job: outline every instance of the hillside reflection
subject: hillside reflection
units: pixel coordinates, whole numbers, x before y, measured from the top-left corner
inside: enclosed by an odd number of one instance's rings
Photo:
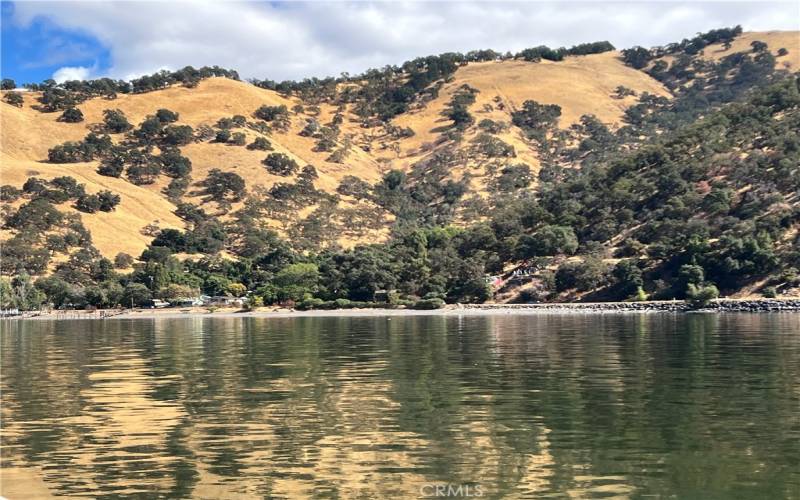
[[[530,315],[444,317],[124,320],[2,323],[3,495],[35,498],[53,495],[98,497],[143,496],[218,498],[287,497],[417,497],[426,483],[479,484],[488,497],[535,497],[549,495],[591,497],[658,495],[684,497],[738,496],[756,498],[800,496],[800,433],[800,315]]]

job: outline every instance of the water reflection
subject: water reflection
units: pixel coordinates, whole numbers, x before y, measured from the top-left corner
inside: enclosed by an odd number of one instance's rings
[[[800,497],[800,315],[663,315],[533,315],[385,318],[204,319],[8,322],[2,324],[3,494],[9,498],[45,498],[49,496],[209,498],[298,497],[419,497],[422,486],[433,483],[480,484],[485,497],[640,497],[644,496],[773,498]]]

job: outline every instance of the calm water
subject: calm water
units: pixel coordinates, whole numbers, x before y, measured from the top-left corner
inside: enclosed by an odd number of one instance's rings
[[[263,319],[249,318],[20,322],[2,324],[2,425],[3,491],[9,498],[34,498],[51,494],[94,497],[228,498],[301,497],[413,498],[436,493],[435,486],[450,484],[450,493],[519,498],[736,498],[749,499],[800,498],[800,314],[654,315],[577,315]]]

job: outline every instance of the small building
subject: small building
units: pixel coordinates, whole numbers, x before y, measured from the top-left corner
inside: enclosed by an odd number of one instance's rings
[[[246,299],[234,297],[226,296],[203,296],[202,299],[202,304],[205,306],[241,306],[245,304]]]
[[[167,302],[163,300],[159,299],[151,299],[147,307],[152,308],[165,308],[170,306],[171,305]]]
[[[194,307],[201,306],[204,304],[203,300],[199,297],[187,297],[183,298],[178,298],[168,301],[172,307]]]

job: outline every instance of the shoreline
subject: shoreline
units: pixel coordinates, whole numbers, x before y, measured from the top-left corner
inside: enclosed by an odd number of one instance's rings
[[[716,299],[705,308],[694,309],[684,301],[607,302],[591,303],[484,304],[451,304],[439,309],[427,310],[383,308],[338,309],[328,310],[297,310],[289,308],[264,308],[252,311],[232,308],[212,311],[202,307],[184,308],[107,310],[69,310],[1,318],[11,320],[109,320],[201,318],[283,318],[306,317],[374,317],[429,316],[475,316],[517,314],[610,314],[677,313],[727,313],[734,312],[755,313],[778,312],[800,312],[800,298],[785,298],[781,299]]]

